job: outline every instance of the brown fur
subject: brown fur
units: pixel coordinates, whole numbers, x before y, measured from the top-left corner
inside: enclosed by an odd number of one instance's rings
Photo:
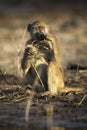
[[[61,68],[58,67],[56,62],[55,61],[51,61],[48,68],[48,88],[51,94],[56,94],[60,91],[62,91],[60,90],[64,88],[64,84],[62,72]]]
[[[28,31],[30,32],[31,38],[26,44],[25,49],[24,55],[21,63],[22,67],[23,70],[28,80],[31,85],[33,84],[35,79],[37,75],[35,71],[35,70],[36,69],[41,78],[43,83],[45,87],[45,90],[49,90],[51,93],[56,94],[57,94],[58,90],[62,89],[64,86],[63,76],[63,72],[61,64],[59,49],[58,43],[56,38],[52,35],[48,33],[47,26],[44,22],[37,21],[28,25]],[[39,78],[36,84],[37,86],[41,85]],[[37,34],[36,35],[36,30],[38,30]],[[34,66],[32,66],[33,63]],[[35,67],[35,69],[33,68]],[[32,64],[31,63],[32,61]]]

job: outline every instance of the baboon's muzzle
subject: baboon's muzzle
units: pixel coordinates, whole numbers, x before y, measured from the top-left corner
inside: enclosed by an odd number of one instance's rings
[[[43,33],[36,33],[35,36],[36,39],[39,40],[44,40],[46,37],[47,36]]]

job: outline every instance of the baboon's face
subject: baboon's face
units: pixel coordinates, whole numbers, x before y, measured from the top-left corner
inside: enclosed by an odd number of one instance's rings
[[[48,30],[47,25],[43,22],[39,21],[35,21],[34,23],[28,25],[28,30],[30,33],[31,37],[37,40],[44,40],[48,32]]]

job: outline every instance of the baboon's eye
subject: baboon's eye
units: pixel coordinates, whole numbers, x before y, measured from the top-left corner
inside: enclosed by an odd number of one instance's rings
[[[44,30],[44,27],[43,26],[39,26],[39,28],[40,30]]]
[[[39,31],[43,33],[45,33],[45,28],[43,26],[39,26]]]
[[[37,27],[32,27],[32,32],[35,33],[39,30],[38,29]]]

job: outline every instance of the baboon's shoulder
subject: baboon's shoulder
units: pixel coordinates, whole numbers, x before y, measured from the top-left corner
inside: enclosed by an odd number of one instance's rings
[[[57,38],[53,35],[52,34],[48,34],[47,37],[47,38],[53,42],[58,42]]]

